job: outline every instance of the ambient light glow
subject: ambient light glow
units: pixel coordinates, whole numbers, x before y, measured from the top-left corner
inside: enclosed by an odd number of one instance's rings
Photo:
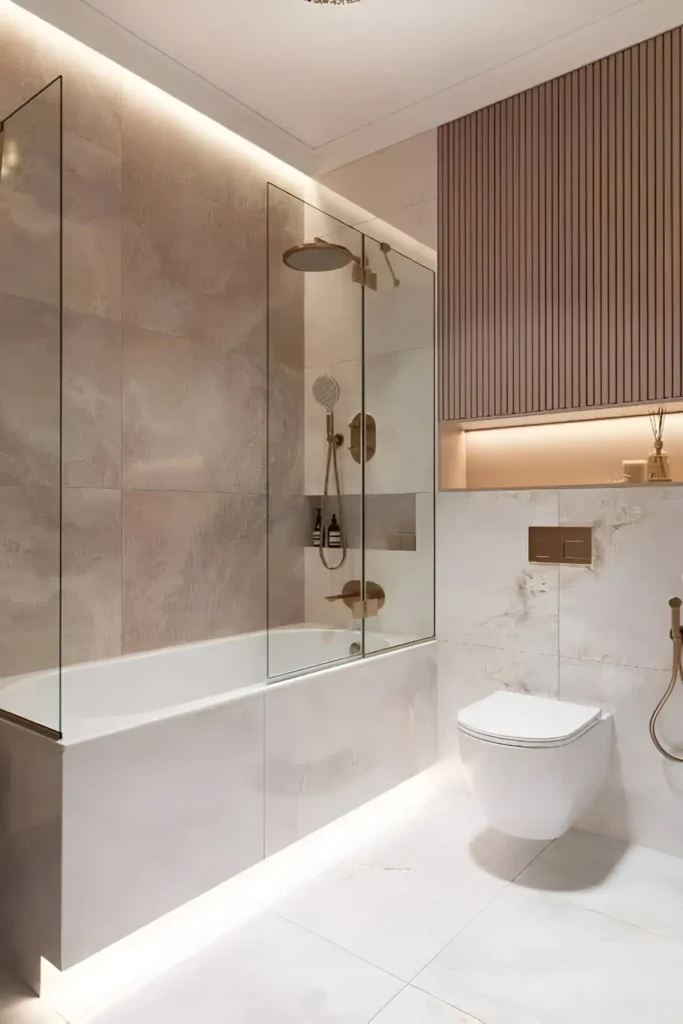
[[[172,967],[200,951],[265,910],[301,886],[310,882],[341,860],[355,853],[387,832],[418,814],[442,785],[445,773],[453,774],[456,770],[452,765],[443,763],[422,773],[199,897],[63,973],[44,959],[41,965],[41,999],[72,1024],[83,1024]]]

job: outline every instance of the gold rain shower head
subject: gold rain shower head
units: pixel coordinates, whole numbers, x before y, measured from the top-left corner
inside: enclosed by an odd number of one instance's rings
[[[328,242],[317,237],[313,242],[296,245],[286,251],[283,255],[283,261],[291,269],[303,272],[325,272],[341,269],[353,261],[361,262],[344,246]]]
[[[311,2],[321,4],[326,4],[330,3],[336,5],[340,5],[359,2],[359,0],[307,0],[307,2]]]

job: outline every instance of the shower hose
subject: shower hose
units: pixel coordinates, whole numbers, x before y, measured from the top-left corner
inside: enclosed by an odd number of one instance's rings
[[[656,708],[650,720],[650,733],[653,743],[662,755],[670,761],[683,764],[683,757],[676,756],[664,747],[657,736],[657,721],[666,704],[672,696],[679,676],[683,684],[683,666],[682,662],[683,648],[683,638],[680,619],[682,602],[680,598],[672,598],[670,602],[672,623],[671,636],[673,643],[673,661],[671,679],[666,691]]]
[[[332,415],[328,413],[327,430],[327,457],[324,488],[321,503],[321,514],[323,525],[325,521],[325,501],[329,496],[329,490],[331,470],[333,469],[336,489],[341,546],[341,560],[335,565],[331,565],[327,560],[322,541],[322,535],[319,549],[320,559],[327,570],[335,570],[340,568],[344,565],[347,555],[347,547],[344,520],[342,495],[338,456],[338,439],[334,432],[334,426]]]

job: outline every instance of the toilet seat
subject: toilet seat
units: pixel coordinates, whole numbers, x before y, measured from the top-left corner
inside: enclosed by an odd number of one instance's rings
[[[458,715],[458,728],[466,735],[498,745],[537,748],[556,747],[571,743],[589,730],[601,719],[602,713],[600,708],[569,703],[549,698],[538,697],[516,692],[500,691],[460,711]]]

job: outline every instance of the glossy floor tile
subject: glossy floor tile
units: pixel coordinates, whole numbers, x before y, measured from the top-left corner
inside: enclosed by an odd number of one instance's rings
[[[277,909],[282,916],[320,935],[408,982],[460,931],[464,929],[547,844],[513,839],[488,830],[481,813],[461,787],[455,785],[446,787],[407,828],[385,837],[353,860],[344,863],[303,892],[299,892]]]
[[[683,1018],[683,990],[680,984],[683,946],[683,860],[589,833],[573,831],[551,844],[523,842],[490,831],[454,767],[440,765],[436,782],[419,806],[412,805],[401,822],[365,842],[296,893],[101,1014],[92,1024],[331,1024],[575,1024],[643,1024],[679,1024]],[[0,988],[0,1024],[58,1024],[58,1019],[22,998],[20,989]]]
[[[267,916],[252,923],[239,932],[213,945],[200,956],[194,958],[97,1018],[97,1024],[212,1024],[347,1024],[366,1024],[402,987],[401,982],[326,941],[274,916]]]

